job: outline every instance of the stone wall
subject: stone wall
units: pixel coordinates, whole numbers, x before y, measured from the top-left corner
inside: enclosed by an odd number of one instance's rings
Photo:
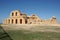
[[[34,14],[30,15],[32,16],[27,16],[26,14],[22,14],[19,10],[15,10],[11,12],[9,17],[6,19],[4,19],[3,24],[56,24],[57,22],[56,23],[56,18],[54,16],[52,17],[48,20],[43,20],[39,18],[39,17]]]

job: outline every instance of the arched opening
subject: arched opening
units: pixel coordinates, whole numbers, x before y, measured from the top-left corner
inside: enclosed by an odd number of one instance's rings
[[[16,25],[17,23],[17,18],[15,21]]]
[[[22,24],[22,19],[20,19],[20,24]]]
[[[12,20],[12,25],[13,23],[13,18]]]
[[[9,18],[8,23],[10,23],[10,19]]]
[[[25,21],[25,24],[27,24],[27,18]]]
[[[17,16],[17,11],[15,15]]]
[[[12,16],[14,16],[14,13],[12,11]]]

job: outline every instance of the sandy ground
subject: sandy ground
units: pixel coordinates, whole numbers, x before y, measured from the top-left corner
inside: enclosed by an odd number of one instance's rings
[[[37,25],[39,24],[33,25],[29,24],[19,25],[21,24],[17,25],[1,25],[4,29],[5,30],[23,30],[36,31],[43,31],[41,32],[47,31],[56,32],[60,32],[60,26],[54,25],[56,26],[50,25],[43,25],[45,26],[41,25]]]

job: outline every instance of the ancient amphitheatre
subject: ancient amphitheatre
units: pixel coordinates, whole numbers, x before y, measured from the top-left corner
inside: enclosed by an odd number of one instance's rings
[[[30,16],[25,15],[27,14],[21,13],[22,12],[18,10],[14,10],[10,12],[10,16],[9,17],[4,19],[3,22],[2,27],[3,25],[4,30],[5,29],[18,30],[22,29],[25,30],[38,30],[38,32],[41,28],[43,30],[48,28],[49,29],[53,27],[53,28],[57,28],[55,27],[60,28],[60,24],[57,23],[56,18],[57,17],[53,16],[49,19],[45,20],[44,19],[40,19],[39,17],[34,14],[33,14]]]
[[[43,25],[41,24],[47,25],[45,24],[50,25],[50,24],[53,25],[51,24],[56,25],[58,24],[56,20],[56,18],[57,17],[53,16],[49,19],[45,20],[46,19],[41,19],[37,16],[34,14],[33,14],[29,16],[25,15],[27,14],[22,13],[18,10],[14,10],[10,12],[10,16],[7,18],[3,19],[3,24],[39,24]]]

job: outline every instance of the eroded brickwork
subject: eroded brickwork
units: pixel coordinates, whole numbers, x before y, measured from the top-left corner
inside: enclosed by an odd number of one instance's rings
[[[11,11],[10,16],[7,18],[3,20],[3,24],[56,24],[56,20],[55,16],[52,17],[48,20],[43,20],[39,18],[39,17],[34,14],[30,15],[32,16],[27,16],[27,15],[22,13],[18,10],[13,10],[15,11]]]

